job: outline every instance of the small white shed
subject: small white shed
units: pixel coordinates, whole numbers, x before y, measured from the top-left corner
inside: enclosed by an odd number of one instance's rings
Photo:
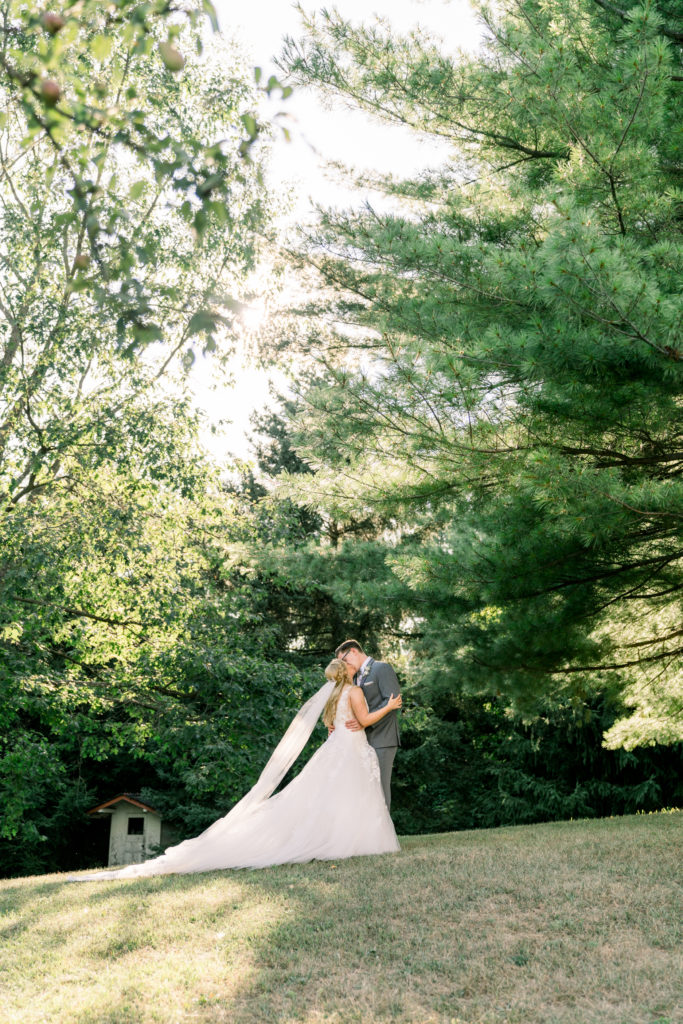
[[[137,795],[124,793],[90,809],[87,813],[94,818],[106,815],[110,817],[109,849],[108,866],[117,866],[140,863],[156,853],[162,841],[162,818],[158,812],[141,801]]]

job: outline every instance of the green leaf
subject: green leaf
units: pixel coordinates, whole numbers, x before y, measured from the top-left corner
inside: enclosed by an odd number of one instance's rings
[[[258,135],[258,126],[254,116],[246,112],[240,118],[250,138],[253,139]]]
[[[187,329],[187,334],[191,336],[198,333],[204,332],[211,333],[216,329],[217,323],[217,316],[207,310],[200,310],[191,316]]]
[[[103,61],[111,55],[114,43],[114,36],[101,34],[94,37],[90,44],[93,55],[98,61]]]
[[[221,172],[212,175],[198,185],[196,191],[198,196],[202,198],[209,195],[209,193],[223,183],[225,179],[225,174]]]
[[[202,9],[209,19],[212,28],[214,32],[219,32],[219,24],[216,9],[214,3],[209,0],[203,0],[202,5]]]
[[[137,346],[146,346],[155,341],[164,341],[164,335],[163,331],[157,324],[139,324],[137,323],[133,325],[133,335]]]

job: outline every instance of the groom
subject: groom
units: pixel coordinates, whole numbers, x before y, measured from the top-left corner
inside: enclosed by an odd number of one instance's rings
[[[352,669],[355,684],[361,686],[366,698],[369,711],[375,711],[386,706],[391,695],[400,695],[400,686],[395,672],[389,664],[375,660],[367,656],[357,640],[349,639],[340,644],[335,652],[335,657],[345,662]],[[379,762],[381,782],[387,806],[390,810],[391,798],[390,786],[393,763],[400,742],[398,724],[398,711],[391,711],[374,725],[367,728],[366,733],[369,744],[375,749]],[[356,720],[346,721],[346,728],[356,732],[362,728]]]

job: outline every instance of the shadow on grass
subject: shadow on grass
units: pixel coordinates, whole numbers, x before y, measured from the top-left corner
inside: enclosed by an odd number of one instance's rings
[[[386,1022],[476,1020],[597,1024],[665,1020],[675,1005],[675,950],[681,936],[674,899],[661,903],[677,874],[676,839],[680,840],[680,821],[639,820],[560,824],[406,839],[400,855],[286,866],[258,871],[231,871],[94,883],[68,883],[59,877],[10,884],[0,891],[1,905],[20,916],[8,925],[7,950],[34,942],[22,955],[42,962],[33,985],[79,985],[88,999],[49,1016],[57,1024],[190,1024],[263,1024],[270,1021],[315,1022]],[[88,941],[81,934],[94,917],[103,920]],[[112,974],[105,991],[87,992],[105,974]],[[73,981],[72,961],[80,963],[80,975]],[[70,948],[57,962],[61,945]]]
[[[32,879],[0,888],[0,913],[3,917],[19,915],[17,919],[0,926],[0,935],[6,952],[11,956],[12,943],[28,933],[32,934],[32,956],[35,960],[63,947],[83,934],[92,917],[106,919],[107,941],[92,944],[88,952],[91,957],[111,961],[144,947],[155,945],[154,933],[145,925],[145,909],[154,915],[156,902],[164,903],[170,896],[172,902],[184,893],[205,892],[210,882],[225,880],[226,872],[212,872],[207,874],[162,876],[126,882],[119,881],[84,883],[69,882],[58,877],[54,880],[31,885]],[[231,894],[231,911],[238,911],[241,905],[239,898]]]

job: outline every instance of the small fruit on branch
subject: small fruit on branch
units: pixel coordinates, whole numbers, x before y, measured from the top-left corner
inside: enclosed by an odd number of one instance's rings
[[[163,61],[167,68],[174,72],[180,71],[184,67],[185,59],[181,52],[168,40],[159,43],[158,48]]]
[[[45,79],[41,82],[40,89],[40,93],[42,98],[46,105],[53,106],[58,102],[61,96],[61,89],[59,83],[53,79]]]
[[[54,12],[44,12],[41,18],[42,25],[49,34],[55,35],[65,26],[65,21],[62,16]]]

